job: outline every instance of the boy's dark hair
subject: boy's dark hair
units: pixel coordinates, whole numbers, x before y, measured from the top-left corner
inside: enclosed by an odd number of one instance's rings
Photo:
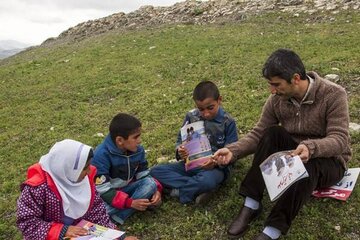
[[[306,74],[305,68],[302,61],[298,55],[294,51],[286,49],[278,49],[270,55],[263,67],[262,72],[263,76],[268,80],[273,77],[277,77],[281,78],[285,80],[289,83],[291,83],[291,80],[296,73],[300,75],[300,79],[304,80],[307,79]]]
[[[220,96],[220,95],[219,91],[217,87],[213,82],[209,81],[202,81],[196,86],[193,92],[193,100],[198,101],[202,101],[207,98],[213,98],[214,100],[218,100]]]
[[[141,127],[141,122],[135,117],[125,113],[118,113],[112,120],[109,127],[110,136],[114,143],[115,143],[116,137],[120,136],[126,139],[133,133],[138,129]]]

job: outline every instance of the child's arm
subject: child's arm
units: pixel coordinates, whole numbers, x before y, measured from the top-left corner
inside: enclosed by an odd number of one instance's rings
[[[97,191],[99,192],[101,197],[106,203],[115,208],[122,209],[126,208],[130,208],[133,200],[134,199],[130,198],[128,194],[120,190],[117,190],[111,187],[108,176],[102,175],[98,175],[95,179],[96,187]],[[105,180],[100,180],[99,182],[99,179],[107,179]]]
[[[234,120],[233,119],[229,119],[225,127],[225,147],[228,144],[238,141],[238,137],[236,124]]]
[[[23,235],[24,239],[40,239],[38,240],[47,239],[59,239],[62,230],[64,226],[64,224],[52,222],[48,222],[43,220],[45,204],[44,201],[45,191],[46,185],[41,185],[36,187],[32,187],[25,185],[17,202],[17,219],[16,223]]]

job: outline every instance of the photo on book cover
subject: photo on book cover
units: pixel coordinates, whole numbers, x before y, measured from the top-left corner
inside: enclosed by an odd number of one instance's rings
[[[193,123],[184,125],[181,129],[180,134],[181,134],[182,144],[188,152],[189,156],[186,160],[185,168],[188,170],[199,167],[206,162],[211,158],[212,154],[210,143],[205,133],[204,121],[198,121]]]
[[[282,152],[278,152],[271,155],[260,165],[261,172],[271,201],[274,201],[282,195],[284,191],[288,188],[295,182],[300,179],[309,176],[299,156],[291,156],[291,151],[284,151]]]
[[[353,190],[359,174],[360,170],[360,168],[349,168],[345,173],[343,178],[336,184],[330,187],[326,188],[320,189],[313,191],[312,195],[315,197],[324,198],[324,197],[338,199],[336,200],[346,201],[350,196]]]

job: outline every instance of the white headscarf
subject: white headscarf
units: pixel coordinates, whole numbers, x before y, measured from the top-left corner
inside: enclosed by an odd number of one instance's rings
[[[75,219],[82,217],[87,211],[90,205],[91,193],[91,189],[88,175],[82,181],[78,182],[77,181],[81,173],[85,166],[91,147],[74,140],[66,139],[56,143],[50,150],[48,154],[42,156],[39,162],[43,170],[47,172],[52,178],[62,198],[63,209],[66,216]]]

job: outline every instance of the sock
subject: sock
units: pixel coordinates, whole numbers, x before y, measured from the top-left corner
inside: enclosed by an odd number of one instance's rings
[[[179,189],[175,188],[170,191],[170,196],[175,197],[179,197]]]
[[[249,197],[246,197],[245,200],[244,206],[245,206],[254,210],[255,210],[259,209],[260,203],[257,201]]]
[[[281,231],[276,228],[270,226],[266,226],[264,230],[263,229],[263,233],[270,237],[272,239],[278,239],[280,237],[281,233]]]

